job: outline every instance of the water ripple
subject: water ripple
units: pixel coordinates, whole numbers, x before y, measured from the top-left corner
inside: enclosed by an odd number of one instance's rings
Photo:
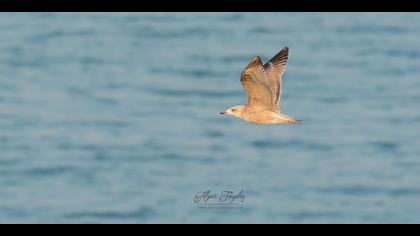
[[[294,139],[296,140],[279,141],[271,140],[256,140],[251,143],[254,147],[264,149],[270,149],[289,148],[300,149],[300,148],[309,150],[318,151],[328,151],[332,149],[333,148],[329,145],[319,143],[311,142],[307,142],[302,140],[298,140]]]
[[[138,209],[133,211],[126,211],[122,212],[118,211],[96,211],[90,212],[90,211],[70,213],[65,216],[66,218],[71,219],[84,220],[85,218],[92,219],[99,219],[97,220],[106,219],[113,219],[122,220],[126,219],[143,220],[151,218],[156,216],[156,211],[151,208],[147,207],[142,207]]]

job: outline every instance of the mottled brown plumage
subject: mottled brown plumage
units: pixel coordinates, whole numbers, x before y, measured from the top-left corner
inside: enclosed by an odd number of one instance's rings
[[[233,116],[251,123],[260,124],[290,124],[303,123],[300,121],[281,113],[280,105],[280,101],[282,90],[282,76],[285,70],[288,59],[288,55],[289,51],[288,47],[284,47],[280,52],[263,65],[260,57],[256,57],[246,66],[241,75],[241,82],[248,96],[248,103],[246,106],[242,105],[233,107],[221,113]]]

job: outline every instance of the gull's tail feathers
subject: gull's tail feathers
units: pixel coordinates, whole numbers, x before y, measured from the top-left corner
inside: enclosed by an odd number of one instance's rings
[[[303,120],[299,120],[291,118],[290,120],[287,120],[287,124],[302,124],[305,122]]]
[[[305,122],[302,120],[294,120],[294,124],[302,124]]]

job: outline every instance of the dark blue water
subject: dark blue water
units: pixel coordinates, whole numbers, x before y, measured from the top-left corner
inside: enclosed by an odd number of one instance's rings
[[[420,218],[420,30],[420,14],[414,13],[183,13],[75,13],[46,14],[4,13],[0,15],[0,200],[0,223],[320,223],[420,223]],[[266,61],[284,46],[290,46],[290,57],[283,83],[282,111],[306,122],[301,126],[255,126],[236,119],[220,116],[219,112],[231,106],[246,103],[246,97],[239,81],[241,71],[253,56],[259,55]],[[200,209],[193,201],[195,194],[204,190],[244,192],[245,198],[241,209]]]

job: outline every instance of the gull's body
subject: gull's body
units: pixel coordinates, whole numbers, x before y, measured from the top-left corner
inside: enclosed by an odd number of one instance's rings
[[[280,101],[282,90],[282,76],[285,70],[288,58],[289,49],[285,47],[276,55],[265,64],[263,65],[259,56],[255,57],[242,72],[241,79],[241,83],[246,91],[248,96],[248,105],[243,105],[235,106],[221,113],[233,116],[251,123],[268,125],[269,124],[291,124],[302,123],[302,121],[293,118],[281,113],[280,105]]]

